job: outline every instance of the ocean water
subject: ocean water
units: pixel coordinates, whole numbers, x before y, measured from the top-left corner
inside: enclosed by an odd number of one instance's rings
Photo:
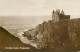
[[[26,31],[32,28],[34,28],[39,24],[40,24],[44,21],[51,20],[51,17],[49,16],[0,16],[0,26],[1,26],[7,30],[12,34],[15,36],[17,36],[17,33],[24,31]]]

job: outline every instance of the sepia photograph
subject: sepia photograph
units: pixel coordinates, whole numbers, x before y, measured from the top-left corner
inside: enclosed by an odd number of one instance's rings
[[[80,5],[79,7],[80,3],[80,0],[0,0],[0,52],[80,52]]]

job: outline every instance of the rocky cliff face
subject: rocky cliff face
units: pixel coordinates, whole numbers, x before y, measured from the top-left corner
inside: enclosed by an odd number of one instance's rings
[[[51,20],[47,22],[44,21],[42,24],[40,24],[33,29],[27,30],[29,31],[24,32],[23,36],[27,37],[29,40],[33,40],[38,46],[38,48],[52,48],[56,50],[56,49],[60,49],[61,51],[61,49],[66,50],[80,50],[80,43],[79,45],[80,41],[80,19],[70,19],[72,20],[67,20],[59,21],[55,23]]]

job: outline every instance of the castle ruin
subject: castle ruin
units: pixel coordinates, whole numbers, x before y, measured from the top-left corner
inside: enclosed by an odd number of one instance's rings
[[[52,19],[55,23],[56,22],[61,20],[70,19],[70,15],[65,15],[64,11],[62,9],[61,13],[59,9],[58,8],[55,12],[53,9],[52,15]]]

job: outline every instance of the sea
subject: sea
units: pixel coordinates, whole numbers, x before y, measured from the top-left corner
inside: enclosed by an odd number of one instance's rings
[[[17,33],[18,33],[29,30],[29,29],[34,28],[38,25],[45,21],[50,20],[51,20],[51,16],[0,16],[0,26],[4,28],[8,31],[13,35],[17,37]]]

